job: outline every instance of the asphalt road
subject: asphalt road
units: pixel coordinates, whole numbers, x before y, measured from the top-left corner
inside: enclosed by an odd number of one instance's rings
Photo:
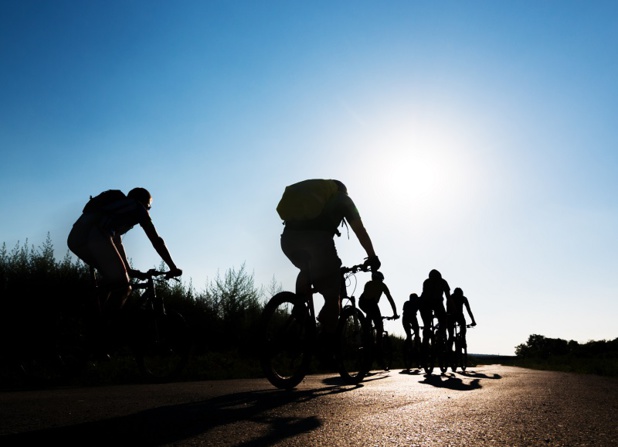
[[[0,446],[24,445],[135,446],[173,445],[182,446],[407,446],[593,446],[597,447],[618,446],[618,380],[594,376],[540,371],[495,365],[470,368],[467,373],[427,376],[396,371],[374,373],[358,387],[346,386],[334,375],[308,377],[296,390],[289,392],[275,389],[265,380],[211,381],[153,385],[123,386],[0,392]]]

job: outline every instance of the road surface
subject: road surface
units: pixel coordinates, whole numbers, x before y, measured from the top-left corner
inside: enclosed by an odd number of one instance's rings
[[[275,446],[423,446],[617,446],[618,380],[594,376],[531,370],[497,365],[470,368],[467,373],[426,376],[395,371],[374,373],[358,387],[346,386],[334,375],[308,377],[296,390],[290,392],[275,389],[265,380],[206,381],[155,385],[141,385],[0,392],[0,446],[24,445],[99,446]]]

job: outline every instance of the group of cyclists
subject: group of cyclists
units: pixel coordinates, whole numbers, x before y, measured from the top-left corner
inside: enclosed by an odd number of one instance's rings
[[[429,339],[433,319],[438,318],[438,330],[442,331],[443,339],[447,340],[448,346],[452,351],[456,324],[460,324],[462,336],[465,337],[467,324],[464,312],[465,308],[471,320],[470,326],[475,326],[476,322],[468,300],[464,295],[462,288],[456,288],[450,294],[450,288],[447,281],[443,278],[438,270],[432,269],[423,284],[422,292],[420,296],[416,293],[411,293],[408,300],[404,302],[402,312],[402,323],[406,338],[406,342],[410,342],[413,337],[421,342]],[[384,282],[384,276],[382,272],[377,271],[372,273],[372,279],[366,283],[364,290],[360,297],[359,305],[375,326],[378,338],[377,347],[381,346],[380,340],[384,331],[381,312],[378,304],[382,293],[387,297],[393,312],[391,319],[398,319],[397,309],[392,296],[387,286]],[[423,332],[421,338],[420,327],[417,316],[419,313],[423,324]],[[446,309],[443,303],[446,298]],[[379,360],[382,353],[378,352]]]
[[[468,300],[464,295],[462,288],[456,287],[451,294],[449,285],[438,270],[432,269],[429,273],[428,278],[424,281],[421,295],[414,293],[410,294],[409,299],[404,303],[402,322],[407,341],[411,340],[413,336],[421,341],[417,316],[420,312],[423,325],[422,341],[429,339],[434,316],[438,321],[438,330],[442,332],[443,339],[448,340],[448,346],[451,350],[454,342],[455,325],[460,324],[462,334],[465,338],[467,324],[464,312],[464,307],[471,319],[471,326],[475,326],[476,322]],[[444,299],[446,299],[446,309],[444,305]]]
[[[394,317],[398,318],[396,306],[380,270],[381,263],[355,204],[342,181],[331,179],[312,179],[299,182],[286,188],[296,192],[288,211],[284,209],[283,199],[277,210],[281,217],[285,213],[284,226],[280,241],[282,251],[299,271],[296,282],[296,293],[303,295],[311,293],[312,288],[323,296],[324,304],[318,316],[326,345],[332,345],[327,340],[334,335],[341,307],[341,260],[338,255],[333,237],[340,234],[338,229],[342,224],[351,227],[367,256],[365,264],[372,273],[372,279],[366,284],[358,304],[374,323],[380,337],[383,325],[378,302],[383,293],[389,300]],[[103,287],[96,305],[100,315],[112,314],[122,307],[131,290],[130,279],[141,274],[130,267],[122,243],[122,236],[136,225],[140,225],[156,250],[168,267],[170,277],[182,275],[182,271],[175,264],[162,238],[157,232],[149,214],[153,197],[146,188],[137,187],[100,207],[86,207],[73,226],[67,241],[69,249],[84,262],[98,271]],[[467,308],[472,324],[476,324],[467,300],[460,288],[455,289],[451,295],[448,284],[437,270],[432,270],[424,282],[421,295],[411,294],[403,309],[403,324],[407,337],[413,332],[418,335],[419,327],[416,315],[419,311],[426,331],[434,312],[442,328],[448,328],[451,333],[455,322],[465,322],[463,307]],[[447,300],[447,310],[443,304],[443,295]]]

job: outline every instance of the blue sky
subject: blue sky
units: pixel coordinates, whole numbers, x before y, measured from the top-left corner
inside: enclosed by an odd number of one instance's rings
[[[470,301],[479,326],[470,332],[470,351],[491,354],[510,354],[532,334],[581,341],[615,338],[618,309],[618,202],[616,198],[618,161],[618,3],[599,1],[436,1],[177,1],[55,1],[5,0],[0,3],[0,239],[9,249],[22,242],[40,247],[49,232],[59,259],[67,253],[66,236],[88,196],[110,188],[147,187],[154,195],[152,218],[185,276],[198,291],[224,271],[244,266],[258,285],[268,286],[273,279],[287,289],[293,288],[296,271],[279,249],[280,222],[274,210],[285,185],[307,178],[342,179],[357,204],[383,265],[382,269],[400,310],[410,292],[418,292],[430,269],[438,268],[453,288],[461,287]],[[124,237],[129,255],[137,269],[158,266],[160,260],[138,227]],[[336,240],[344,264],[360,263],[365,256],[353,233]],[[389,322],[386,329],[400,334],[400,322]],[[390,314],[386,299],[380,307]],[[366,278],[359,277],[358,294]]]

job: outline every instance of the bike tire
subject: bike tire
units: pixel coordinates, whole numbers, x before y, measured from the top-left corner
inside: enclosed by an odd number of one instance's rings
[[[467,347],[465,342],[463,342],[462,345],[460,352],[460,363],[459,365],[462,371],[465,372],[467,367]]]
[[[138,313],[135,336],[133,342],[133,352],[141,375],[147,382],[166,382],[177,378],[186,367],[193,347],[193,337],[189,327],[182,315],[176,312],[170,311],[162,315],[156,315],[151,311],[143,310]]]
[[[460,341],[457,337],[454,342],[454,349],[450,351],[450,363],[451,369],[453,373],[457,372],[457,370],[460,364],[461,360],[461,345]]]
[[[383,366],[385,371],[389,371],[393,364],[393,354],[392,343],[389,335],[384,334],[382,340],[382,352],[384,365],[380,366]]]
[[[428,340],[424,341],[423,346],[423,369],[427,375],[431,375],[435,367],[434,342],[433,336],[428,339]]]
[[[448,369],[449,365],[449,355],[447,348],[446,343],[443,338],[439,337],[439,340],[437,344],[437,361],[439,368],[442,373],[446,373]]]
[[[349,306],[342,309],[337,328],[337,347],[336,352],[338,369],[341,376],[345,383],[354,385],[360,383],[369,372],[372,355],[369,323],[361,311],[354,307]]]
[[[413,354],[413,341],[410,339],[405,339],[403,345],[403,356],[404,368],[407,372],[412,369],[414,365]]]
[[[263,311],[260,323],[260,362],[263,373],[272,385],[281,389],[293,389],[303,380],[309,369],[315,337],[315,324],[311,324],[309,312],[304,302],[295,294],[291,292],[281,292],[270,298]]]

